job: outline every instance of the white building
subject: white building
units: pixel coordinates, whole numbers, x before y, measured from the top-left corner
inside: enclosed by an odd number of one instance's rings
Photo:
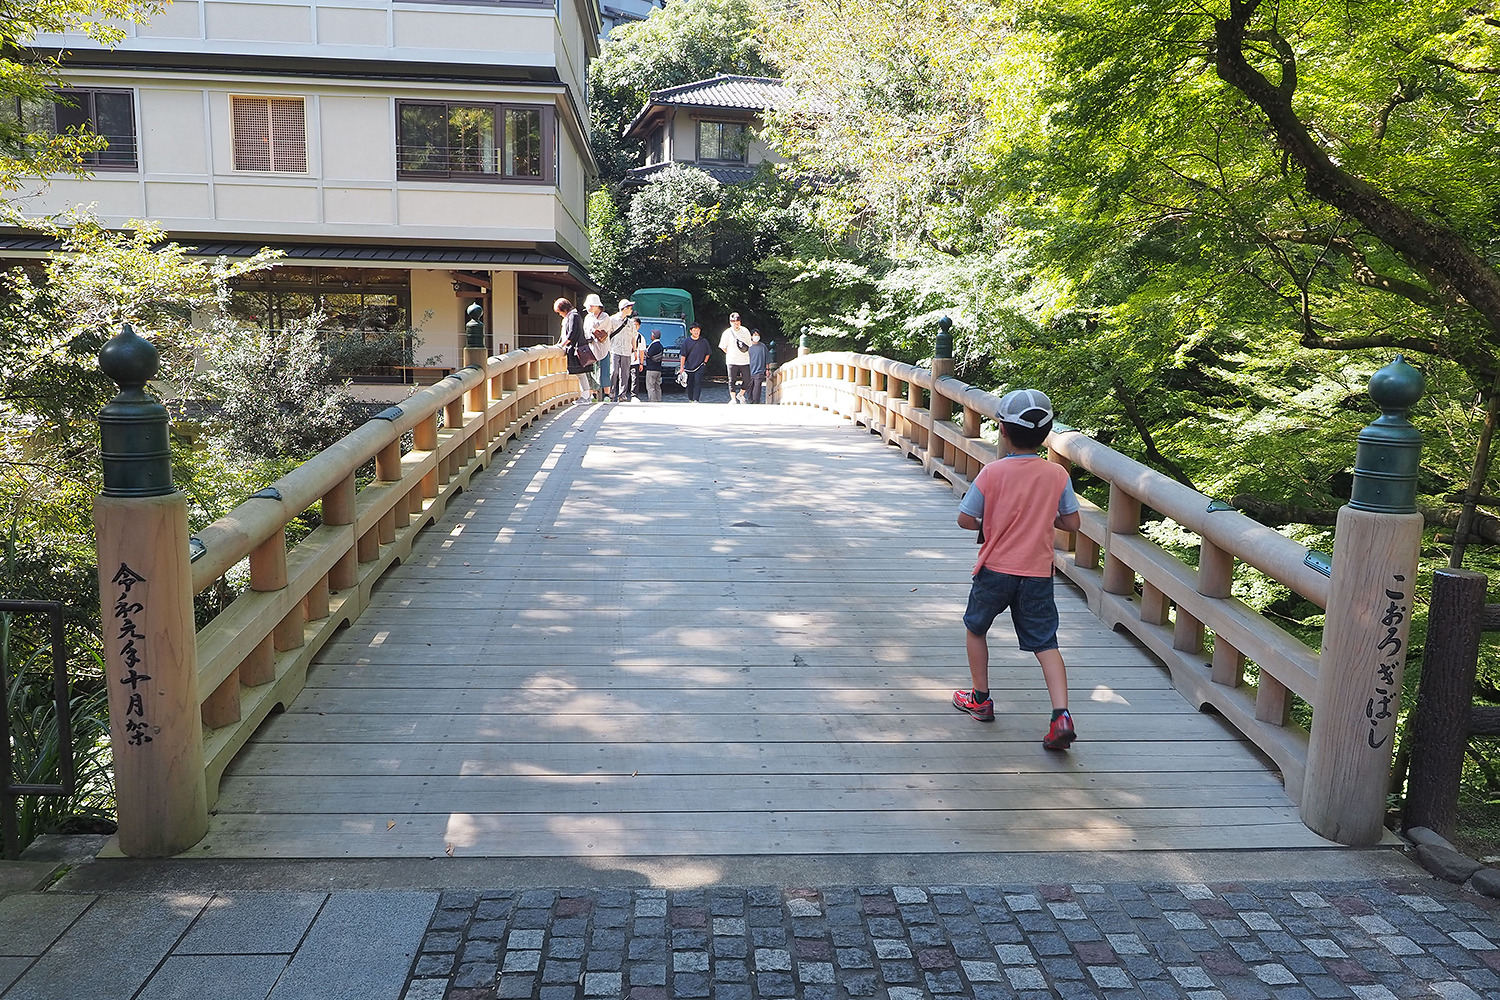
[[[38,51],[66,50],[65,73],[75,105],[16,108],[34,125],[62,129],[84,120],[110,139],[87,180],[61,176],[20,206],[35,215],[91,203],[107,225],[145,218],[163,224],[173,239],[207,254],[246,255],[265,245],[285,250],[287,264],[248,284],[236,305],[241,315],[267,324],[318,309],[340,327],[370,330],[419,329],[418,361],[461,365],[463,310],[476,296],[484,302],[492,351],[554,339],[553,298],[589,288],[585,211],[594,165],[588,149],[585,72],[598,50],[600,16],[596,0],[176,0],[147,24],[129,26],[129,38],[112,50],[81,36],[40,36]],[[0,239],[0,255],[35,256],[37,241],[15,231]]]

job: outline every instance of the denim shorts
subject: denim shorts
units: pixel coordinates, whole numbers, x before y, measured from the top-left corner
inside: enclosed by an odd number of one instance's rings
[[[1053,594],[1053,579],[1049,577],[1021,577],[981,568],[973,581],[964,620],[967,630],[976,635],[986,635],[997,615],[1009,608],[1021,651],[1038,652],[1057,648],[1058,615]]]

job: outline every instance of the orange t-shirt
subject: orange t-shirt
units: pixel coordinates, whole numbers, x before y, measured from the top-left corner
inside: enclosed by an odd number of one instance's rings
[[[1038,456],[1016,455],[989,462],[977,475],[970,489],[979,489],[984,501],[982,522],[984,538],[974,570],[975,575],[982,568],[1021,577],[1050,577],[1053,572],[1053,523],[1059,512],[1059,504],[1069,480],[1067,469]]]

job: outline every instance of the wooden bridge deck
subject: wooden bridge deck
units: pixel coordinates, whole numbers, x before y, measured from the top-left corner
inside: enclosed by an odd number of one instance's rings
[[[966,681],[961,620],[974,544],[954,523],[955,496],[872,435],[804,407],[628,406],[572,408],[541,424],[473,484],[381,584],[366,616],[324,648],[298,701],[265,725],[226,775],[209,834],[193,857],[552,857],[1204,849],[1332,846],[1305,829],[1279,782],[1244,739],[1184,702],[1149,654],[1101,625],[1065,581],[1057,587],[1079,741],[1067,755],[1039,747],[1049,704],[1033,657],[1017,651],[1006,617],[991,638],[997,722],[985,726],[952,709],[948,698]]]

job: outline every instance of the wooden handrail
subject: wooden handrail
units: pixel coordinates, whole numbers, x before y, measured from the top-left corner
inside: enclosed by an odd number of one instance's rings
[[[1236,560],[1252,566],[1321,607],[1327,606],[1329,579],[1304,562],[1310,550],[1237,511],[1210,507],[1211,499],[1075,431],[1053,432],[1047,443],[1053,461],[1079,465],[1110,485],[1118,523],[1111,525],[1110,512],[1084,501],[1080,532],[1061,538],[1054,565],[1084,591],[1092,610],[1110,625],[1125,627],[1169,667],[1175,686],[1198,707],[1211,706],[1277,762],[1290,796],[1299,801],[1308,761],[1308,734],[1288,716],[1291,693],[1311,703],[1316,698],[1319,655],[1274,622],[1229,595]],[[998,447],[980,436],[981,425],[996,412],[998,398],[953,377],[877,356],[827,352],[800,356],[775,372],[775,398],[779,403],[816,406],[843,415],[881,436],[961,494],[984,464],[998,457]],[[1193,567],[1134,531],[1142,504],[1203,538],[1201,566]],[[912,385],[928,391],[943,418],[918,405]],[[1247,684],[1246,659],[1260,668],[1256,684]],[[1105,554],[1110,568],[1100,569],[1099,554]],[[1212,637],[1213,653],[1206,653],[1206,633]]]
[[[508,442],[542,414],[576,397],[576,381],[566,375],[563,352],[551,346],[516,350],[448,376],[378,415],[197,533],[191,587],[198,594],[246,558],[252,561],[252,587],[197,632],[197,674],[203,720],[206,791],[211,808],[225,767],[275,706],[288,704],[303,685],[308,664],[339,626],[355,621],[368,604],[372,585],[384,572],[408,556],[417,532],[440,518],[448,503]],[[321,502],[322,524],[289,550],[283,541],[288,523]],[[354,494],[355,472],[375,460],[377,479]],[[416,448],[402,456],[398,445],[406,432],[413,432]],[[482,413],[467,407],[477,400],[488,400]]]

